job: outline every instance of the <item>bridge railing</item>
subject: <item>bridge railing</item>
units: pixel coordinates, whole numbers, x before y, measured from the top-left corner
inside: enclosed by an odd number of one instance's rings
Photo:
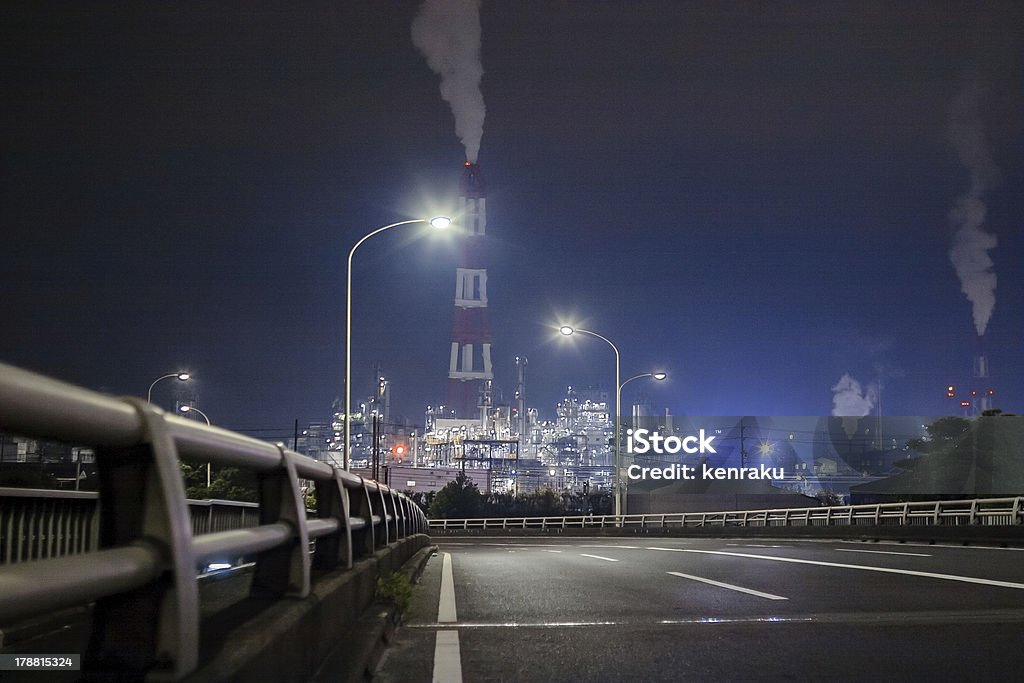
[[[176,680],[194,670],[198,663],[200,623],[196,568],[225,557],[256,556],[251,590],[256,595],[306,597],[311,591],[311,570],[351,567],[354,560],[405,536],[427,532],[427,521],[421,510],[405,496],[385,486],[272,444],[168,414],[140,399],[111,397],[0,363],[0,431],[32,438],[57,440],[94,448],[99,479],[98,501],[91,513],[69,508],[62,523],[60,510],[45,523],[26,524],[26,511],[8,516],[3,525],[7,563],[0,566],[0,627],[55,610],[95,602],[88,660],[99,669],[107,664]],[[259,502],[253,527],[219,528],[212,501],[202,522],[186,503],[180,461],[246,468],[257,472]],[[316,482],[317,517],[308,519],[298,477]],[[87,500],[61,492],[55,500]]]
[[[600,528],[608,527],[637,528],[726,527],[872,526],[959,526],[963,525],[1000,526],[1024,524],[1024,497],[895,503],[762,510],[646,514],[454,519],[429,519],[429,528],[433,530],[540,529]]]
[[[60,557],[93,551],[98,548],[99,534],[98,493],[90,491],[70,491],[0,487],[0,566],[19,562]],[[259,524],[259,507],[257,503],[222,500],[186,500],[191,519],[192,532],[194,536],[213,532],[254,527]]]

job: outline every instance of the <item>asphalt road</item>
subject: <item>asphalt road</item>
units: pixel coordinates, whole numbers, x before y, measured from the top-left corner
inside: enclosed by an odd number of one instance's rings
[[[376,680],[399,682],[437,681],[647,681],[826,680],[830,681],[1015,680],[1024,672],[1024,549],[849,542],[785,541],[744,542],[733,539],[563,539],[457,538],[439,540],[439,554],[428,563],[402,627],[378,668]]]

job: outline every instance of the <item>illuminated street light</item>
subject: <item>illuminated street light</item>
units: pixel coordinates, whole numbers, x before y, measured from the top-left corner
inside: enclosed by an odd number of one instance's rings
[[[617,386],[616,399],[616,408],[620,405],[622,388],[631,381],[642,378],[649,377],[657,381],[664,381],[667,377],[667,373],[660,371],[654,372],[642,373],[629,378]],[[619,438],[618,434],[619,428],[617,425],[616,430],[616,439],[615,443],[618,454],[619,444]],[[622,500],[621,507],[625,508],[625,498],[623,495]],[[619,480],[617,476],[617,485]],[[623,508],[623,514],[626,512]]]
[[[595,337],[607,343],[613,349],[615,356],[615,384],[616,388],[614,430],[613,439],[615,462],[615,468],[614,485],[615,489],[614,502],[614,512],[616,516],[622,514],[621,465],[620,440],[619,436],[620,424],[620,402],[621,394],[620,371],[620,353],[616,345],[604,336],[591,331],[566,325],[559,327],[559,332],[566,337],[571,336],[577,332]]]
[[[202,411],[197,408],[187,405],[182,405],[178,408],[180,412],[186,414],[192,412],[199,414],[206,422],[209,427],[211,423],[207,415]],[[211,475],[211,464],[208,460],[207,467],[207,489],[210,490],[212,478]]]
[[[394,223],[380,227],[367,234],[355,243],[349,253],[347,263],[346,298],[346,347],[345,370],[345,400],[343,454],[343,468],[347,471],[350,467],[351,438],[350,429],[351,403],[351,321],[352,299],[352,259],[357,248],[369,238],[386,230],[403,225],[425,223],[436,229],[446,229],[452,224],[452,218],[445,216],[436,216],[429,219],[413,219]]]
[[[160,381],[171,378],[176,378],[181,381],[188,381],[191,377],[190,373],[182,371],[163,375],[152,382],[147,392],[147,402],[152,403],[151,397],[153,388]]]

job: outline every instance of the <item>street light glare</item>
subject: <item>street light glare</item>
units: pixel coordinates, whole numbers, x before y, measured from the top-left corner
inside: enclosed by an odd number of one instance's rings
[[[179,411],[183,413],[188,413],[191,409],[191,407],[187,405],[183,405],[179,407]]]
[[[186,372],[180,372],[176,375],[177,379],[178,379],[182,381],[186,381],[190,379],[191,377],[190,373]]]
[[[566,325],[567,326],[562,326],[559,330],[562,335],[568,336],[572,335],[575,331],[573,327]]]
[[[438,229],[446,229],[451,225],[452,221],[451,217],[443,216],[437,216],[432,218],[428,221],[431,226]]]
[[[654,372],[656,373],[652,373],[652,377],[656,380],[660,381],[666,379],[667,377],[667,373],[663,372]]]

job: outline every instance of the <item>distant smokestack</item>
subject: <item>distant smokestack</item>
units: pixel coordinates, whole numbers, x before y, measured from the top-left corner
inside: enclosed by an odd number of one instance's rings
[[[487,274],[485,263],[486,207],[486,184],[478,165],[467,162],[462,175],[459,220],[463,232],[461,253],[456,272],[452,341],[450,347],[448,401],[460,417],[468,417],[475,406],[482,410],[489,397],[480,392],[489,389],[493,375],[491,359],[491,340],[488,315]]]
[[[989,364],[984,336],[978,336],[976,342],[976,350],[973,365],[973,374],[976,388],[972,390],[972,396],[978,413],[991,409],[994,391],[990,385]]]

